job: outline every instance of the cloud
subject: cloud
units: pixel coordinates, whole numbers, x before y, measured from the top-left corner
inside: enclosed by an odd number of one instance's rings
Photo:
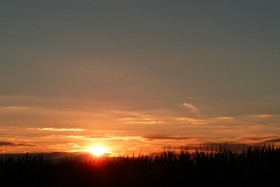
[[[128,121],[124,123],[129,124],[149,124],[147,125],[152,124],[160,124],[164,122],[162,121]]]
[[[140,124],[147,125],[160,124],[164,123],[164,121],[157,117],[139,117],[135,118],[129,117],[129,118],[127,117],[125,118],[120,118],[121,121],[124,121],[124,123],[129,124]]]
[[[193,124],[208,124],[209,122],[205,119],[200,119],[192,118],[184,117],[180,117],[175,119],[178,121],[185,122]]]
[[[180,117],[176,118],[177,121],[182,122],[187,122],[193,124],[208,124],[212,123],[231,122],[235,119],[233,117],[223,116],[219,117],[207,118],[202,119],[186,117]]]
[[[184,140],[193,139],[190,137],[174,136],[161,136],[153,135],[151,136],[144,136],[143,138],[150,140]]]
[[[252,140],[255,141],[259,140],[263,140],[268,139],[273,137],[269,136],[265,136],[263,137],[247,137],[241,138],[238,140],[243,141],[248,141]]]
[[[262,118],[270,118],[274,116],[270,114],[258,114],[254,116],[257,116],[255,117]]]
[[[0,146],[15,146],[16,144],[11,142],[3,141],[1,141],[0,144]]]
[[[56,131],[63,132],[72,131],[76,131],[81,132],[79,131],[84,131],[84,129],[78,128],[39,128],[36,130],[43,131]]]
[[[12,147],[27,146],[36,146],[33,144],[17,144],[12,142],[4,141],[0,141],[0,146],[8,146]]]
[[[187,109],[191,112],[197,115],[198,117],[199,113],[199,109],[195,106],[192,104],[184,102],[182,105],[183,107]]]
[[[234,118],[233,117],[225,116],[222,116],[218,117],[212,118],[213,120],[222,121],[233,120]]]
[[[280,142],[280,138],[274,138],[276,139],[271,139],[265,142],[278,143]]]
[[[0,111],[28,111],[33,109],[33,108],[26,106],[0,106]]]
[[[118,136],[102,135],[88,135],[84,136],[80,135],[70,135],[66,137],[74,139],[91,140],[97,139],[110,140],[126,140],[124,141],[131,140],[138,140],[142,141],[143,139],[143,137],[137,136]]]

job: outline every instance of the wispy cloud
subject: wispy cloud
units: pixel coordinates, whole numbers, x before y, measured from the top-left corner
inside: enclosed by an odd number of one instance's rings
[[[84,136],[80,135],[70,135],[66,137],[74,139],[92,140],[98,139],[101,140],[99,139],[106,140],[126,140],[124,141],[131,140],[143,140],[143,137],[139,136],[114,136],[106,135],[102,136],[96,135],[88,135]]]
[[[199,109],[195,106],[192,104],[185,102],[184,103],[183,102],[181,106],[187,109],[194,114],[198,116],[199,116]]]
[[[254,116],[257,116],[255,117],[262,118],[270,118],[274,116],[270,114],[258,114]]]
[[[207,119],[200,119],[192,118],[184,117],[180,117],[175,119],[177,120],[177,121],[190,123],[193,124],[207,124],[208,123]]]
[[[153,135],[151,136],[144,136],[143,138],[147,139],[148,140],[184,140],[193,139],[192,137],[188,137],[176,136],[165,136]]]
[[[151,117],[136,117],[138,118],[134,117],[136,118],[120,118],[121,121],[124,121],[125,124],[140,124],[147,125],[152,124],[150,125],[155,124],[161,124],[165,122],[159,118]]]
[[[86,129],[76,128],[39,128],[36,130],[43,131],[56,131],[63,132],[72,131],[76,131],[81,132],[79,131],[83,131]]]
[[[0,106],[0,111],[28,111],[34,109],[32,107],[24,106]]]
[[[164,122],[162,121],[127,121],[124,123],[129,124],[159,124]]]
[[[233,120],[234,118],[233,117],[225,116],[222,116],[218,117],[210,118],[217,121],[224,121]]]
[[[228,122],[233,121],[234,119],[233,117],[223,116],[219,117],[207,118],[199,118],[183,117],[179,117],[175,119],[180,122],[185,122],[193,124],[207,124],[211,123]]]

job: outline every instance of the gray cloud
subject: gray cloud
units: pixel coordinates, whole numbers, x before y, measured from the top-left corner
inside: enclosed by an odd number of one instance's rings
[[[15,146],[17,144],[11,143],[13,142],[1,141],[0,144],[0,146]]]
[[[271,139],[265,142],[271,142],[274,143],[272,142],[276,143],[280,142],[280,138],[274,138],[276,139]]]
[[[8,146],[13,147],[28,146],[36,146],[33,144],[19,144],[11,142],[5,141],[0,141],[0,146]]]

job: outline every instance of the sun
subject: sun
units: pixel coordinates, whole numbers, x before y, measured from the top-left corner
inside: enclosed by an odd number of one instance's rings
[[[87,151],[96,156],[101,156],[109,152],[107,152],[108,150],[108,148],[102,145],[96,145],[94,146],[93,146],[88,149],[87,150]]]

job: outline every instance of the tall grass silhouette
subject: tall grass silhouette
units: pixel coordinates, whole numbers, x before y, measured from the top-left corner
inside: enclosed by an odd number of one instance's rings
[[[243,186],[280,186],[279,175],[280,177],[280,149],[273,146],[251,147],[239,152],[231,150],[225,145],[215,150],[212,149],[208,150],[196,149],[194,152],[187,149],[183,149],[178,153],[173,150],[164,150],[161,154],[153,155],[140,155],[130,157],[126,156],[99,158],[88,160],[67,157],[56,160],[51,160],[42,154],[36,156],[28,154],[21,156],[8,156],[0,158],[0,172],[1,180],[0,186],[55,186],[59,187],[63,186],[67,187],[72,186],[104,186],[130,186],[128,187],[141,186],[232,186],[236,187]]]

